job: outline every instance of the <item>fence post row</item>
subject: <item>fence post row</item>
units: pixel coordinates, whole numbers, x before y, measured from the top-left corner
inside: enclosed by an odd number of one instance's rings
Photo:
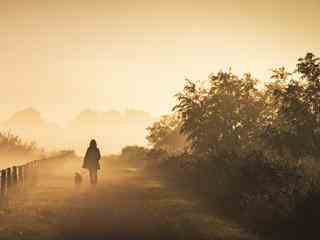
[[[0,199],[7,194],[10,188],[15,186],[22,185],[25,183],[30,183],[34,182],[37,178],[38,173],[40,172],[40,168],[45,171],[46,169],[50,169],[50,167],[54,166],[57,162],[64,161],[66,157],[74,155],[74,152],[70,151],[66,151],[59,155],[52,157],[39,160],[32,161],[20,166],[15,166],[8,168],[4,169],[0,169]]]
[[[0,170],[0,197],[6,195],[9,189],[14,186],[21,185],[28,180],[35,179],[36,175],[37,175],[37,171],[40,165],[38,159],[37,161],[33,161],[23,165],[19,166],[15,166],[8,168]]]

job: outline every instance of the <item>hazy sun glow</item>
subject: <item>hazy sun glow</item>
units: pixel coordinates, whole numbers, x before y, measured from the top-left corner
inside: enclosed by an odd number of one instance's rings
[[[47,117],[61,123],[72,118],[75,113],[85,108],[102,109],[116,109],[139,108],[157,115],[168,112],[173,102],[172,96],[182,87],[185,77],[204,79],[210,72],[231,67],[238,73],[250,71],[260,78],[266,77],[270,68],[280,65],[292,66],[296,61],[297,56],[302,56],[307,51],[319,52],[320,32],[315,30],[320,19],[318,14],[320,7],[318,0],[296,1],[255,1],[251,0],[233,1],[213,1],[199,0],[196,5],[193,1],[127,1],[43,1],[31,0],[27,2],[2,0],[0,6],[0,47],[1,110],[0,119],[6,119],[9,113],[30,106],[37,108]]]

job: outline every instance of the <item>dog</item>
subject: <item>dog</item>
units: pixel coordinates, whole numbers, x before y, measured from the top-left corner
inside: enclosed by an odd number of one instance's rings
[[[76,187],[77,186],[79,186],[82,182],[82,177],[80,173],[76,172],[75,175],[74,179]]]

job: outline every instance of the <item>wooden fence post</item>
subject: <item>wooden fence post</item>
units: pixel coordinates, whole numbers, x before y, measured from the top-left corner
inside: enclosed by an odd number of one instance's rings
[[[35,161],[34,162],[34,176],[36,182],[38,180],[39,166],[39,161],[37,160]]]
[[[7,168],[7,189],[9,189],[11,187],[12,183],[12,181],[11,168]]]
[[[7,181],[6,176],[6,170],[1,170],[1,195],[5,195],[6,189],[6,179]]]
[[[21,185],[23,182],[23,166],[19,166],[18,169],[18,180]]]
[[[37,172],[36,166],[36,162],[34,161],[32,162],[31,162],[32,176],[32,182],[34,183],[36,180],[36,170]]]
[[[28,168],[30,171],[29,172],[31,183],[33,183],[35,178],[35,173],[34,162],[31,162],[27,165],[29,165]]]
[[[29,172],[28,165],[27,164],[23,166],[24,172],[23,170],[24,174],[24,182],[27,183],[29,179]]]
[[[17,168],[18,167],[14,166],[12,168],[12,181],[13,185],[17,185],[18,181],[18,177]]]

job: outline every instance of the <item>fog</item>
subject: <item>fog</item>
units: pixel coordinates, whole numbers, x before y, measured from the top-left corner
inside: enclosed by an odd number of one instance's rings
[[[146,128],[155,120],[149,113],[138,110],[128,110],[121,112],[114,110],[105,111],[91,110],[84,110],[78,114],[70,121],[63,126],[54,123],[49,119],[45,119],[40,112],[32,108],[28,108],[17,112],[7,118],[7,120],[1,123],[1,131],[11,133],[18,136],[26,142],[35,142],[37,147],[45,149],[47,151],[52,151],[64,149],[70,149],[75,150],[80,156],[86,150],[89,140],[93,138],[97,140],[103,154],[117,153],[120,152],[121,148],[127,145],[145,145]]]

